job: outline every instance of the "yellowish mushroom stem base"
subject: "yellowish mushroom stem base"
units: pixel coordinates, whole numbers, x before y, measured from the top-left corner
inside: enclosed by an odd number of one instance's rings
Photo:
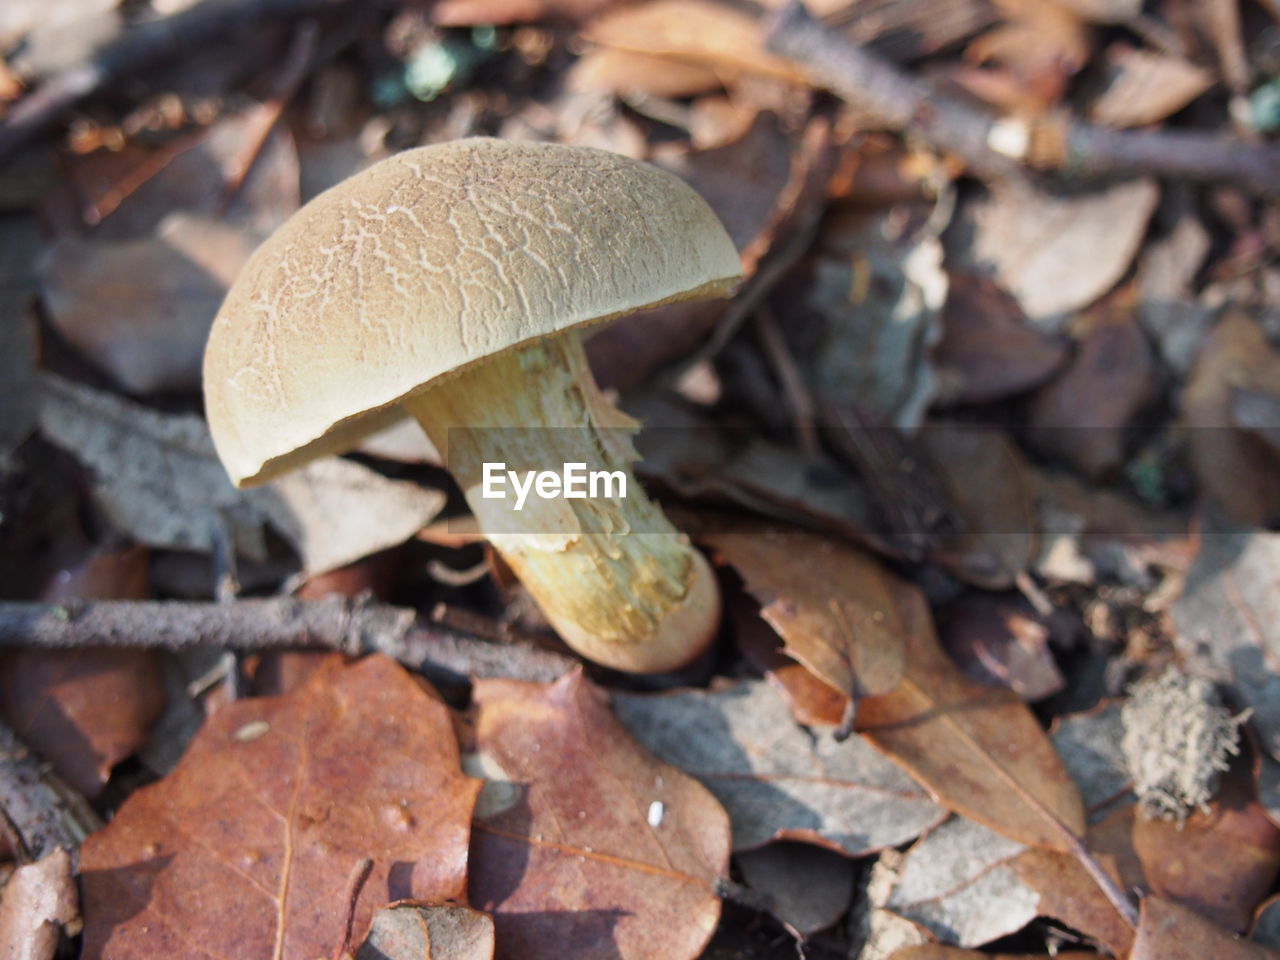
[[[637,457],[631,438],[640,425],[616,409],[595,385],[576,330],[518,348],[476,364],[404,403],[446,459],[480,525],[569,647],[599,664],[630,672],[661,672],[684,666],[705,650],[718,627],[720,606],[717,584],[705,560],[646,495],[631,472]],[[585,464],[586,473],[623,473],[626,496],[615,482],[612,496],[580,499],[528,497],[521,511],[513,510],[513,501],[484,498],[485,464],[501,463],[522,478],[530,471],[562,471],[565,464]]]

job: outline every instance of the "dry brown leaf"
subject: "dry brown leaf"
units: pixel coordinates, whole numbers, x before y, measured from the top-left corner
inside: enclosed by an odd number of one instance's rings
[[[1134,932],[1130,923],[1120,916],[1095,882],[1075,859],[1065,854],[1043,849],[1028,849],[1009,862],[1009,867],[1023,883],[1038,894],[1038,913],[1064,922],[1102,944],[1117,956],[1126,956],[1132,944]],[[1116,811],[1089,829],[1088,848],[1095,858],[1126,891],[1141,881],[1142,872],[1132,848],[1133,806]]]
[[[847,911],[853,893],[855,876],[859,868],[855,862],[835,852],[802,843],[776,842],[756,850],[740,852],[735,857],[747,886],[768,905],[769,912],[802,937],[833,926]]]
[[[481,679],[473,687],[475,753],[468,758],[468,769],[487,778],[475,815],[469,883],[472,902],[493,914],[501,956],[526,960],[562,960],[568,945],[580,960],[675,960],[697,957],[714,931],[721,911],[716,887],[727,874],[730,843],[729,819],[715,798],[692,778],[657,760],[637,745],[606,707],[602,694],[577,670],[550,685]]]
[[[1036,394],[1031,405],[1031,442],[1046,456],[1062,458],[1093,481],[1104,480],[1124,464],[1126,431],[1138,414],[1158,396],[1158,374],[1153,351],[1136,318],[1136,286],[1130,285],[1103,300],[1074,323],[1078,347],[1066,370]]]
[[[6,722],[71,786],[90,798],[96,797],[106,783],[114,766],[140,748],[164,707],[165,696],[156,652],[105,647],[61,651],[21,648],[7,654],[0,664],[0,710]],[[71,599],[144,599],[148,594],[148,553],[139,547],[119,552],[94,555],[78,567],[61,573],[43,598],[51,603]]]
[[[1233,519],[1249,525],[1261,525],[1280,514],[1280,462],[1268,445],[1254,433],[1237,429],[1232,418],[1232,391],[1244,388],[1267,390],[1280,381],[1280,352],[1271,346],[1260,324],[1243,311],[1233,311],[1224,316],[1208,333],[1181,399],[1182,418],[1189,429],[1192,464],[1202,489],[1225,508]]]
[[[1087,61],[1091,52],[1088,33],[1078,16],[1062,6],[1042,0],[994,0],[1006,22],[981,35],[966,48],[966,59],[979,64],[997,64],[1018,81],[1024,91],[1024,103],[1028,109],[1043,110],[1056,104],[1065,93],[1070,79]]]
[[[944,333],[932,356],[940,383],[938,405],[990,403],[1023,393],[1046,381],[1067,359],[1067,347],[1061,340],[1048,337],[1026,324],[1017,302],[989,278],[953,270],[942,316]]]
[[[192,217],[221,220],[261,239],[284,222],[300,205],[300,177],[297,150],[287,125],[278,123],[278,110],[273,104],[261,102],[243,111],[223,116],[208,128],[153,149],[132,144],[120,151],[100,151],[70,160],[66,176],[82,197],[85,221],[99,224],[94,235],[105,242],[135,239],[150,234],[177,209]],[[244,163],[254,162],[246,173]]]
[[[883,694],[896,688],[904,670],[904,627],[898,607],[898,594],[911,588],[887,571],[879,561],[861,550],[818,535],[762,525],[743,525],[741,529],[700,535],[699,539],[742,576],[748,592],[761,604],[761,615],[785,641],[785,652],[844,695]]]
[[[131,795],[108,826],[85,841],[81,862],[85,909],[85,958],[123,960],[160,955],[226,959],[270,956],[300,960],[331,956],[342,939],[348,878],[362,859],[374,864],[355,907],[353,933],[362,939],[378,906],[390,899],[459,900],[465,893],[469,823],[481,783],[463,775],[448,709],[393,661],[375,655],[349,666],[336,656],[300,690],[282,697],[244,700],[225,706],[207,720],[172,775]]]
[[[1016,298],[1030,321],[1042,330],[1055,333],[1069,314],[1087,306],[1108,291],[1128,270],[1160,195],[1155,181],[1139,179],[1085,192],[1053,194],[1028,188],[998,189],[966,210],[973,221],[972,251],[953,249],[962,259],[972,259],[977,267],[993,269],[996,281]]]
[[[204,347],[213,318],[229,286],[261,238],[232,224],[179,210],[165,219],[152,236],[126,241],[66,237],[52,247],[41,266],[43,298],[52,324],[68,343],[132,394],[146,394],[163,390],[192,391],[199,388]]]
[[[53,960],[63,931],[79,917],[79,898],[69,852],[59,849],[48,854],[38,861],[18,868],[0,891],[0,956],[8,960]]]
[[[945,486],[956,530],[939,537],[929,557],[962,580],[992,590],[1009,589],[1034,558],[1038,528],[1026,462],[1019,448],[998,428],[934,423],[925,427],[916,437],[917,447],[928,459]]]
[[[983,686],[965,678],[943,652],[936,639],[925,599],[918,589],[901,584],[895,594],[906,644],[906,671],[899,686],[888,694],[864,698],[858,705],[856,728],[925,785],[941,804],[1018,842],[1063,851],[1069,846],[1064,831],[1083,836],[1086,818],[1079,793],[1035,716],[1011,691]]]
[[[764,51],[760,22],[743,10],[715,0],[648,0],[644,2],[619,6],[602,14],[584,28],[584,38],[598,44],[645,55],[670,58],[714,70],[727,80],[732,81],[742,74],[755,74],[798,83],[804,83],[804,74],[789,62]]]
[[[423,906],[411,903],[401,903],[379,909],[374,916],[368,937],[356,952],[353,960],[493,960],[495,946],[493,920],[485,914],[462,905]]]
[[[902,771],[856,735],[840,743],[830,730],[802,730],[792,719],[784,702],[765,681],[745,681],[709,692],[695,690],[652,696],[618,693],[613,696],[615,713],[633,736],[660,759],[696,777],[716,795],[731,818],[735,851],[757,847],[776,839],[804,840],[857,857],[906,842],[938,823],[947,815]]]
[[[579,58],[567,75],[565,83],[569,90],[629,95],[641,94],[655,97],[672,98],[690,97],[720,89],[723,81],[714,70],[708,67],[611,47],[603,47],[590,51]]]
[[[434,22],[445,27],[482,26],[506,25],[523,22],[531,23],[546,20],[558,20],[579,21],[584,20],[615,4],[619,0],[443,0],[433,6],[431,13]]]
[[[776,632],[760,617],[759,605],[742,594],[734,593],[725,598],[725,614],[738,650],[752,667],[763,675],[788,705],[796,721],[802,725],[835,727],[843,723],[851,699],[821,680],[802,665],[783,653],[783,642]]]
[[[1107,52],[1108,74],[1106,89],[1091,103],[1090,115],[1094,122],[1113,127],[1143,126],[1161,121],[1184,107],[1211,87],[1215,79],[1210,72],[1186,60],[1165,54],[1138,49],[1125,45],[1113,45]]]
[[[1148,896],[1141,903],[1139,925],[1129,960],[1275,960],[1280,957],[1280,951],[1271,950],[1242,940],[1187,908],[1154,896]]]
[[[1271,888],[1280,866],[1280,833],[1253,795],[1253,785],[1241,769],[1229,776],[1208,811],[1196,812],[1181,825],[1168,821],[1137,818],[1133,824],[1132,843],[1144,870],[1147,890],[1163,898],[1188,906],[1224,928],[1239,933],[1248,929],[1254,910]]]

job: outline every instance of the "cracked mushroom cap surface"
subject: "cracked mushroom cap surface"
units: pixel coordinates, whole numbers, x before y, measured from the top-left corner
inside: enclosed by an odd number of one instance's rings
[[[657,167],[598,149],[471,138],[405,151],[371,166],[311,200],[258,248],[232,285],[214,321],[203,361],[206,411],[217,450],[236,486],[254,486],[319,456],[340,452],[402,416],[399,402],[464,367],[529,341],[668,302],[727,294],[741,274],[737,251],[713,211],[686,183]]]

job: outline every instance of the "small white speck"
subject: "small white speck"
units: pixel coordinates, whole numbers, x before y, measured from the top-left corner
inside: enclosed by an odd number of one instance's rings
[[[239,742],[249,742],[257,739],[266,734],[270,729],[270,725],[264,721],[254,721],[241,726],[233,735],[233,739]]]
[[[389,205],[386,212],[389,214],[399,212],[402,208],[397,205]]]
[[[649,806],[647,814],[648,823],[652,828],[656,828],[660,826],[665,816],[665,806],[663,802],[655,800]]]

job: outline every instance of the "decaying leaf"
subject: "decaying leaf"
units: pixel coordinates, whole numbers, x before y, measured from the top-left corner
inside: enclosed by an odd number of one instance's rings
[[[132,394],[145,394],[163,390],[188,391],[199,388],[202,358],[209,329],[224,294],[260,239],[257,235],[218,220],[179,211],[163,220],[154,235],[135,240],[119,241],[66,237],[53,246],[42,265],[43,296],[52,324],[70,344]]]
[[[1020,929],[1037,916],[1038,895],[1021,881],[1008,862],[1026,848],[963,817],[955,817],[944,823],[908,852],[885,907],[897,914],[928,929],[942,940],[968,947],[980,945]]]
[[[281,697],[244,700],[220,708],[204,725],[173,774],[130,795],[108,827],[87,839],[80,859],[85,903],[85,958],[120,960],[161,955],[209,958],[274,957],[304,960],[330,955],[342,941],[348,880],[355,866],[367,857],[374,865],[355,906],[353,933],[362,939],[379,904],[405,898],[439,901],[465,895],[469,823],[481,783],[463,775],[448,709],[394,662],[376,655],[349,666],[335,656],[299,690]]]
[[[1114,802],[1125,794],[1129,787],[1130,777],[1120,745],[1123,732],[1120,702],[1105,702],[1089,712],[1073,714],[1056,719],[1051,734],[1054,746],[1076,782],[1091,820],[1096,819],[1096,812]]]
[[[265,554],[262,526],[268,521],[296,547],[310,573],[332,569],[407,539],[440,511],[445,495],[407,482],[389,480],[354,462],[333,458],[316,461],[266,487],[237,492],[217,459],[205,421],[194,416],[161,413],[47,374],[42,380],[41,428],[49,439],[75,455],[92,471],[97,501],[120,530],[151,546],[208,551],[223,533],[244,555],[260,559]]]
[[[906,644],[906,671],[899,686],[888,694],[866,697],[859,703],[856,726],[877,746],[924,784],[939,803],[1017,842],[1065,851],[1064,829],[1081,837],[1086,825],[1080,794],[1033,714],[1012,691],[980,685],[964,677],[938,646],[925,598],[914,588],[897,591],[898,612]]]
[[[601,694],[576,670],[550,685],[484,679],[475,684],[473,700],[475,749],[467,768],[488,780],[476,809],[469,881],[472,902],[494,915],[500,956],[528,960],[562,960],[567,944],[584,960],[697,957],[714,930],[721,911],[716,888],[727,872],[730,843],[729,819],[715,798],[692,778],[659,761],[640,748],[608,710]]]
[[[612,702],[620,720],[639,741],[661,759],[700,779],[717,797],[731,817],[734,849],[745,850],[782,838],[817,843],[856,857],[906,842],[942,820],[946,814],[910,778],[857,735],[838,743],[830,731],[804,731],[794,722],[781,698],[763,681],[746,681],[711,692],[691,691],[652,696],[616,693]]]
[[[70,786],[93,799],[106,783],[115,764],[141,748],[166,702],[157,652],[101,646],[71,650],[44,650],[27,646],[6,654],[0,664],[0,713],[19,736],[43,757]],[[148,554],[144,549],[134,548],[125,551],[96,554],[74,569],[63,572],[45,592],[44,599],[51,602],[73,599],[143,599],[148,593]]]
[[[971,253],[956,251],[993,271],[996,280],[1017,299],[1028,318],[1043,331],[1056,332],[1065,318],[1105,294],[1127,271],[1142,238],[1159,196],[1154,180],[1134,180],[1087,192],[1057,195],[1014,187],[996,190],[966,209],[973,224]],[[968,231],[956,231],[957,240]]]
[[[904,670],[904,630],[897,596],[912,589],[886,570],[877,559],[853,547],[813,534],[761,525],[703,535],[699,538],[742,576],[747,590],[761,605],[761,615],[785,640],[785,652],[846,696],[889,692],[897,686]]]
[[[738,853],[735,858],[748,887],[768,905],[769,912],[802,937],[834,925],[848,909],[858,868],[857,864],[843,855],[808,844],[777,842],[755,850]]]
[[[1271,950],[1242,940],[1189,909],[1158,897],[1145,897],[1141,904],[1139,925],[1129,960],[1201,960],[1211,957],[1215,960],[1275,960],[1280,957],[1280,951]]]
[[[461,905],[424,906],[411,903],[400,903],[379,909],[374,916],[368,936],[355,954],[354,960],[492,960],[495,947],[493,920],[483,913]]]
[[[70,854],[65,850],[58,849],[48,854],[39,861],[19,867],[0,891],[0,955],[9,960],[54,960],[63,929],[71,926],[79,917],[79,900]]]

